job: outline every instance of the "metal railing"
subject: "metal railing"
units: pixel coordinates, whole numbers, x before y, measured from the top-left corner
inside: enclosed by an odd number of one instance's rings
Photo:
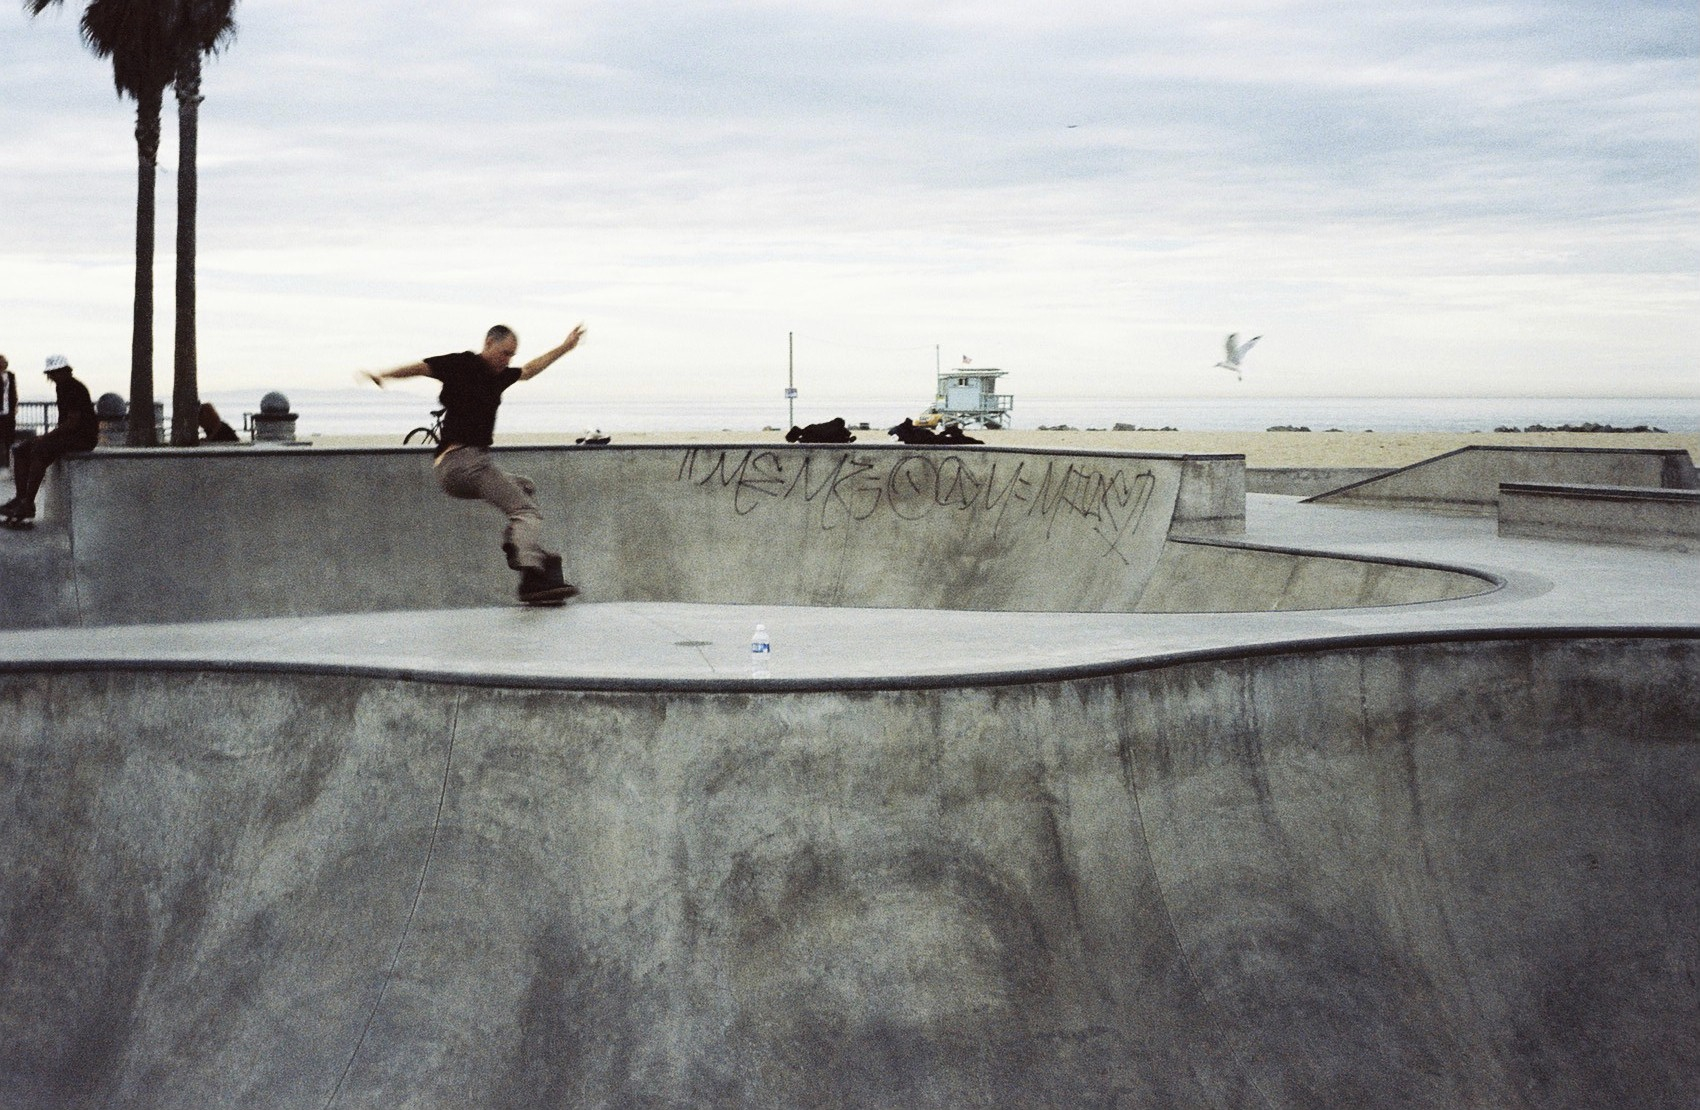
[[[14,434],[29,433],[44,434],[54,428],[58,422],[57,401],[19,401]],[[156,433],[161,443],[165,442],[164,402],[155,402]],[[96,416],[104,426],[107,418]]]
[[[19,431],[32,429],[39,435],[49,430],[57,423],[57,401],[19,401],[16,426]]]

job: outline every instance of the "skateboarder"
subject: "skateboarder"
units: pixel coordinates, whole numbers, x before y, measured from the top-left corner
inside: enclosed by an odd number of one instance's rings
[[[0,507],[0,519],[10,526],[21,526],[33,521],[36,512],[35,498],[48,467],[69,452],[93,450],[98,441],[98,419],[88,389],[73,377],[73,370],[65,356],[54,355],[47,358],[44,373],[56,388],[58,421],[51,431],[17,445],[13,457],[17,496]]]
[[[559,604],[579,591],[563,579],[561,557],[541,546],[541,520],[529,481],[512,477],[496,467],[490,453],[501,394],[514,383],[534,377],[577,346],[586,331],[581,323],[558,345],[519,367],[510,365],[518,349],[518,336],[504,324],[490,328],[481,353],[467,351],[437,356],[365,376],[381,388],[387,380],[429,375],[443,383],[439,401],[444,408],[441,441],[432,462],[440,487],[453,498],[486,500],[508,517],[502,544],[509,566],[520,572],[519,599],[529,604]]]

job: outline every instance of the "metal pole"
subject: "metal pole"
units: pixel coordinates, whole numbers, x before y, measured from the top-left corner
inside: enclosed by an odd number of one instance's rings
[[[794,332],[788,332],[788,384],[786,393],[788,404],[788,426],[795,426],[794,408],[796,393],[794,385]]]

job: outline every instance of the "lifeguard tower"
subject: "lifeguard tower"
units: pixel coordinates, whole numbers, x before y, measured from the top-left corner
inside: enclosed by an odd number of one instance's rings
[[[935,401],[929,410],[929,416],[936,414],[938,419],[927,423],[954,422],[964,426],[977,425],[992,429],[1008,427],[1013,406],[1013,395],[996,393],[998,379],[1008,372],[997,369],[964,369],[938,373]]]

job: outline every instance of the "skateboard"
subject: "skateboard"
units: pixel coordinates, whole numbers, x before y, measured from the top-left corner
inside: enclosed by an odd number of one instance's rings
[[[10,517],[0,518],[0,526],[10,529],[17,530],[26,530],[33,529],[34,525],[34,518],[28,518],[22,519]]]
[[[565,584],[529,597],[520,599],[520,604],[524,606],[537,607],[555,607],[564,605],[567,600],[578,595],[580,591],[577,587],[569,584]]]

